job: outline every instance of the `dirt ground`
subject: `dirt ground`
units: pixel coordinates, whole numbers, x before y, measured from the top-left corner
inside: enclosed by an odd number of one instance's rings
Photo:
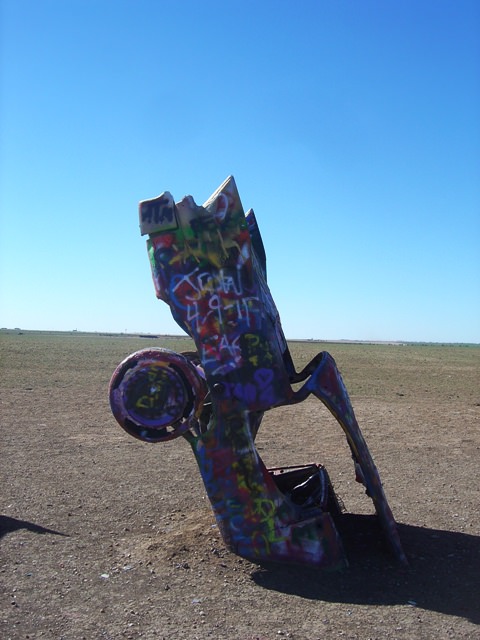
[[[184,351],[192,346],[188,339],[1,331],[1,380],[0,637],[6,639],[224,639],[235,640],[394,639],[480,638],[480,507],[479,484],[480,442],[480,347],[459,346],[290,343],[297,369],[321,349],[330,351],[342,371],[360,425],[376,462],[411,565],[400,568],[384,546],[370,501],[355,480],[349,452],[341,429],[316,399],[266,413],[257,441],[260,454],[269,467],[317,461],[325,465],[346,508],[345,537],[351,567],[340,573],[328,573],[296,567],[258,567],[224,550],[191,450],[183,438],[153,446],[130,438],[115,422],[108,407],[107,385],[114,368],[128,353],[154,344]]]

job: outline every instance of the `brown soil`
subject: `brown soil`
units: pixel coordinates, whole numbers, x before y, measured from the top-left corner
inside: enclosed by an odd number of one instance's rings
[[[257,437],[258,450],[269,467],[315,461],[324,463],[348,513],[344,519],[350,568],[338,574],[302,568],[278,566],[258,567],[227,552],[219,535],[190,447],[182,438],[154,446],[131,439],[115,422],[108,407],[107,387],[112,370],[129,352],[155,344],[183,351],[191,347],[189,339],[131,337],[2,331],[1,430],[0,586],[2,591],[0,629],[1,638],[95,639],[138,638],[260,640],[289,639],[480,638],[480,512],[479,347],[291,343],[297,369],[322,348],[333,354],[344,376],[360,424],[380,472],[411,566],[401,569],[384,547],[370,501],[355,480],[348,449],[341,429],[316,399],[268,412]]]

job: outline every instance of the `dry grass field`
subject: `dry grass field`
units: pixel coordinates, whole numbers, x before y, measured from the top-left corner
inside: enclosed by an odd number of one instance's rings
[[[108,406],[107,384],[116,365],[133,350],[156,345],[184,351],[192,347],[189,339],[1,331],[1,388],[0,637],[4,639],[223,639],[227,640],[406,639],[480,638],[480,427],[480,348],[463,346],[290,343],[298,370],[318,351],[329,350],[343,374],[361,427],[380,472],[411,565],[401,569],[384,548],[371,503],[355,480],[348,449],[341,429],[316,399],[267,413],[257,439],[259,452],[269,467],[315,461],[324,463],[346,508],[346,538],[351,567],[341,573],[326,573],[294,567],[258,567],[227,552],[219,535],[189,446],[182,438],[153,446],[129,438],[114,421]]]

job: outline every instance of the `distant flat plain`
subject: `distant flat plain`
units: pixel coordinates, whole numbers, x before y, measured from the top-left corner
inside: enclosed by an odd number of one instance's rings
[[[193,350],[193,342],[187,337],[17,331],[0,330],[1,507],[0,512],[0,638],[133,638],[271,640],[286,637],[297,640],[324,638],[378,639],[389,638],[479,638],[480,505],[480,349],[478,345],[289,342],[298,371],[320,350],[330,351],[341,370],[359,422],[378,468],[411,566],[399,569],[383,545],[370,502],[354,479],[353,468],[343,433],[326,409],[315,399],[267,412],[257,438],[257,449],[269,467],[314,461],[324,463],[343,502],[354,533],[346,542],[351,566],[342,573],[325,573],[293,567],[259,567],[225,551],[188,444],[182,439],[153,446],[132,439],[115,423],[108,405],[108,381],[117,364],[133,351],[157,345],[177,351]]]

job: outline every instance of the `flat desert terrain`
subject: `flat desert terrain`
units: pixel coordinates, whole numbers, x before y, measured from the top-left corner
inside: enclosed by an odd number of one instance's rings
[[[189,445],[182,438],[152,446],[129,437],[115,422],[108,404],[108,381],[118,362],[135,350],[156,345],[180,351],[193,349],[189,338],[0,331],[1,377],[0,638],[5,639],[222,639],[229,640],[404,639],[480,639],[480,346],[404,345],[291,342],[290,347],[298,370],[319,351],[329,350],[341,370],[360,425],[379,470],[409,562],[407,569],[398,565],[383,544],[371,503],[355,480],[349,450],[340,427],[319,401],[313,398],[294,406],[272,410],[265,415],[257,440],[259,453],[269,467],[314,462],[323,462],[346,509],[346,545],[351,566],[343,572],[329,573],[297,567],[254,565],[225,551]]]

